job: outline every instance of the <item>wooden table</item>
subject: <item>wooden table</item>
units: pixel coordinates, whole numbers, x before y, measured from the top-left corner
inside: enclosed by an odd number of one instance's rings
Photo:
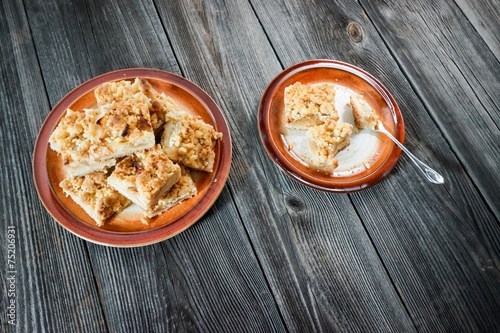
[[[1,6],[0,35],[1,54],[0,117],[1,159],[1,282],[0,331],[26,332],[243,332],[376,332],[500,332],[500,111],[500,4],[497,0],[399,1],[392,0],[286,1],[247,0],[167,1],[100,1],[4,0]],[[90,78],[112,70],[133,67],[157,68],[185,76],[211,94],[226,117],[233,137],[233,161],[228,181],[220,197],[202,219],[183,233],[155,245],[127,249],[99,246],[74,236],[55,222],[38,199],[31,173],[34,142],[47,114],[67,92]],[[332,194],[310,189],[288,178],[268,157],[260,141],[256,121],[258,103],[268,83],[285,68],[302,61],[319,58],[335,59],[354,64],[375,75],[391,91],[402,110],[406,129],[406,146],[445,176],[445,185],[428,184],[404,155],[392,173],[378,185],[353,194]],[[12,270],[8,262],[10,233],[15,233],[15,255]],[[16,326],[8,324],[14,311]]]

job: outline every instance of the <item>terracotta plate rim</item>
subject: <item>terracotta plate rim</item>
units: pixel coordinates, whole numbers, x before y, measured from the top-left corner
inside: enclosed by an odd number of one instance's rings
[[[163,241],[176,235],[187,229],[199,220],[215,202],[221,193],[228,178],[232,159],[232,142],[226,119],[214,100],[199,86],[183,77],[173,73],[157,69],[145,68],[126,68],[105,73],[90,79],[75,88],[62,98],[47,116],[40,130],[35,143],[32,162],[32,170],[35,187],[41,202],[49,213],[61,226],[75,235],[92,243],[114,247],[136,247],[149,245]],[[91,226],[71,215],[53,194],[49,177],[47,170],[46,159],[49,147],[48,138],[63,112],[81,96],[105,82],[123,79],[132,79],[138,77],[148,78],[160,80],[177,85],[189,92],[205,104],[217,130],[223,133],[223,140],[218,142],[220,155],[218,167],[214,172],[213,179],[215,179],[197,203],[183,215],[174,221],[158,228],[134,232],[123,232],[106,230]]]
[[[285,156],[278,150],[277,143],[270,138],[273,131],[270,125],[270,114],[269,109],[275,93],[281,82],[293,74],[298,73],[307,69],[318,68],[331,68],[343,70],[359,77],[379,92],[387,102],[396,121],[396,133],[392,134],[402,143],[404,143],[405,133],[404,121],[400,110],[394,98],[383,84],[371,74],[360,68],[348,63],[340,61],[328,59],[314,59],[301,62],[287,68],[278,74],[269,84],[266,88],[263,94],[258,107],[258,126],[260,138],[267,153],[273,162],[288,176],[298,182],[309,187],[327,192],[342,193],[348,193],[358,191],[372,186],[384,179],[395,167],[401,155],[401,150],[394,144],[392,151],[385,162],[378,169],[367,176],[361,177],[354,180],[344,181],[340,180],[327,183],[313,176],[298,169],[289,160],[294,158],[291,155]]]

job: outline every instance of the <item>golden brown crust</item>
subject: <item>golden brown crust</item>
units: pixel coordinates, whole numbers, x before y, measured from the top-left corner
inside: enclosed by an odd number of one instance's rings
[[[188,167],[209,172],[213,171],[215,156],[214,148],[217,140],[222,139],[222,133],[217,132],[212,126],[195,117],[185,113],[179,113],[174,116],[168,117],[167,123],[162,138],[161,144],[163,149],[172,160]]]
[[[81,112],[68,109],[49,139],[52,148],[60,154],[69,173],[74,176],[80,176],[98,170],[115,163],[102,163],[118,157],[153,147],[155,140],[150,120],[149,110],[151,103],[148,97],[138,90],[135,94],[130,94],[130,89],[124,89],[123,87],[131,84],[127,81],[120,82],[106,83],[96,88],[95,93],[101,105],[92,109],[85,109]],[[104,100],[107,104],[102,104]]]
[[[334,104],[335,94],[334,83],[328,83],[304,84],[297,82],[292,85],[285,88],[285,110],[284,108],[285,125],[291,128],[304,129],[310,126],[321,124],[324,120],[329,119],[338,120],[339,116]]]
[[[95,220],[98,226],[102,226],[106,220],[114,214],[123,210],[131,202],[107,184],[107,176],[105,172],[95,172],[81,177],[67,178],[62,181],[60,185],[66,195],[71,197],[77,203]]]
[[[145,79],[135,79],[138,80],[138,84],[139,88],[147,97],[151,99],[151,105],[150,109],[151,121],[155,133],[159,133],[163,128],[165,124],[166,120],[166,116],[171,113],[179,112],[179,107],[175,101],[164,93],[160,93],[154,89],[150,82]]]
[[[181,171],[179,165],[173,163],[163,151],[158,147],[128,156],[118,163],[108,180],[108,183],[121,193],[126,196],[143,209],[147,209],[156,204],[157,200],[165,193],[179,180]]]
[[[156,205],[146,211],[146,216],[151,218],[166,211],[176,205],[189,198],[193,196],[197,193],[197,188],[188,171],[184,168],[182,168],[182,175],[178,182],[174,185],[166,195],[160,199]]]

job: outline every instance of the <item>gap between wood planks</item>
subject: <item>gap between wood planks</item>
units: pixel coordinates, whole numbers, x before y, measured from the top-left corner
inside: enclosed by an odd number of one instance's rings
[[[102,295],[99,287],[97,283],[95,271],[93,263],[90,257],[89,250],[89,246],[87,241],[83,241],[83,248],[92,273],[93,282],[99,301],[99,306],[101,313],[102,317],[104,320],[104,326],[107,332],[111,331],[110,330],[108,324],[108,319],[104,310],[102,299]],[[27,14],[26,7],[24,1],[22,1],[22,5],[28,26],[32,43],[35,53],[35,55],[41,79],[43,83],[43,89],[45,93],[46,99],[48,103],[51,110],[52,110],[53,106],[51,105],[47,87],[47,83],[43,74],[41,70],[41,66],[39,58],[39,53],[37,49],[37,46],[34,40],[33,33],[30,21]],[[88,49],[86,49],[87,55],[88,53]],[[89,68],[91,68],[90,63],[89,64]],[[79,25],[81,27],[80,22]],[[92,33],[94,35],[93,30]]]
[[[230,196],[243,228],[257,262],[259,266],[267,286],[272,295],[281,320],[288,332],[290,331],[284,318],[281,307],[278,304],[277,299],[273,292],[269,279],[265,271],[261,260],[257,254],[256,249],[249,232],[243,220],[241,212],[236,202],[235,197],[234,190],[229,183],[226,183]],[[385,275],[388,276],[393,289],[395,290],[401,304],[402,304],[408,318],[410,318],[413,327],[417,330],[416,325],[413,318],[408,310],[408,308],[389,273],[389,272],[378,250],[377,250],[372,238],[368,232],[366,226],[363,222],[358,210],[354,204],[350,195],[348,195],[350,201],[355,210],[357,216],[360,221],[363,228],[368,236],[371,247],[375,249],[375,253],[382,265]],[[278,54],[274,46],[271,42],[270,38],[259,17],[251,1],[247,0],[252,10],[254,15],[257,19],[262,30],[266,37],[267,41],[280,65],[282,71],[285,67],[284,64]],[[154,6],[165,34],[168,40],[176,61],[183,76],[185,76],[185,72],[181,66],[178,56],[173,47],[172,42],[167,30],[164,22],[160,14],[156,3],[153,1]]]
[[[88,241],[84,241],[84,248],[86,257],[89,262],[92,273],[93,283],[94,283],[98,298],[102,317],[104,320],[104,326],[107,332],[111,332],[108,324],[108,319],[104,310],[104,309],[103,297],[100,291],[100,289],[97,282],[95,271],[93,263],[90,257]]]
[[[440,124],[432,112],[430,112],[431,108],[429,104],[420,92],[404,65],[398,58],[394,50],[385,38],[383,34],[367,12],[365,7],[359,0],[358,2],[366,15],[366,16],[379,35],[382,41],[396,63],[399,69],[422,104],[427,114],[428,114],[447,144],[449,149],[455,157],[463,170],[466,171],[466,175],[473,187],[479,194],[491,214],[496,217],[496,221],[500,226],[500,217],[496,215],[495,211],[493,208],[494,203],[490,202],[483,192],[482,188],[477,184],[469,173],[458,152],[458,149],[453,144],[453,142],[439,124]],[[468,20],[469,20],[467,16],[463,16]]]
[[[168,41],[169,45],[178,67],[181,75],[185,78],[185,74],[183,69],[180,65],[180,62],[177,53],[176,53],[174,48],[170,37],[168,33],[164,22],[162,16],[161,16],[156,3],[154,0],[152,0],[153,5],[155,9],[155,12],[160,22],[163,29],[163,31]]]
[[[418,331],[417,326],[413,317],[406,303],[404,300],[399,288],[398,288],[389,271],[379,251],[375,245],[375,243],[370,233],[367,228],[365,223],[362,219],[357,207],[354,203],[350,194],[349,193],[348,197],[357,215],[361,222],[361,224],[367,235],[370,242],[375,250],[375,252],[379,258],[380,261],[383,268],[399,298],[400,301],[404,308],[404,309],[415,329],[415,331]]]
[[[29,19],[24,1],[20,2],[22,3],[23,13],[27,23],[30,35],[31,42],[33,46],[38,67],[38,71],[40,76],[43,83],[43,88],[49,108],[52,109],[49,96],[46,82],[41,68],[42,68],[40,63],[39,56],[39,55],[34,38],[33,32],[31,26],[30,20]]]
[[[281,321],[287,332],[291,332],[284,318],[281,307],[279,305],[268,278],[263,267],[262,263],[257,254],[254,243],[253,243],[248,230],[243,220],[240,210],[235,199],[234,191],[228,182],[226,182],[225,187],[227,187],[231,200],[242,226],[251,249],[252,249],[253,255],[259,267],[267,287],[272,297]],[[165,35],[168,41],[178,67],[182,76],[185,77],[185,73],[182,67],[177,54],[173,45],[167,29],[166,28],[164,21],[158,9],[156,2],[153,0],[153,5],[162,27]],[[251,8],[258,20],[259,24],[264,32],[269,44],[270,45],[283,70],[284,67],[281,61],[277,56],[276,52],[269,39],[269,37],[263,27],[259,17],[255,12],[255,10],[250,1],[249,2]],[[162,247],[162,251],[164,251],[163,246]]]
[[[252,0],[248,0],[249,5],[251,8],[254,15],[259,23],[259,25],[261,28],[264,34],[265,35],[269,45],[270,45],[273,52],[280,65],[282,70],[286,69],[282,61],[279,57],[277,52],[273,44],[272,43],[270,38],[266,30],[263,25],[261,20],[256,11],[251,1]]]

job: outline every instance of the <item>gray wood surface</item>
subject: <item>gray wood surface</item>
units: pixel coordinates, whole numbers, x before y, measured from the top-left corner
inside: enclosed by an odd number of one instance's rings
[[[34,142],[38,131],[50,107],[44,88],[44,82],[41,74],[26,15],[22,3],[12,1],[3,3],[3,18],[0,22],[1,66],[0,132],[1,144],[1,223],[2,227],[1,256],[2,268],[0,272],[2,303],[0,307],[0,331],[14,328],[7,321],[8,292],[6,279],[12,275],[7,267],[7,226],[14,226],[16,231],[15,264],[15,297],[17,312],[17,332],[43,331],[47,327],[54,331],[76,331],[83,326],[94,332],[105,331],[106,324],[100,304],[85,242],[77,238],[68,236],[67,232],[57,225],[45,211],[36,194],[31,177],[31,161]]]
[[[233,324],[248,331],[258,331],[283,330],[283,325],[262,273],[241,224],[230,227],[226,226],[237,214],[226,190],[218,201],[218,205],[225,207],[222,213],[215,215],[210,212],[204,218],[205,223],[195,225],[189,232],[198,233],[196,245],[188,241],[181,242],[183,235],[155,246],[136,249],[118,250],[89,244],[90,263],[99,292],[99,301],[102,305],[107,326],[110,331],[128,332],[145,330],[156,331],[170,330],[183,331],[215,331],[222,326],[232,331]],[[33,36],[37,49],[41,49],[40,64],[43,75],[60,78],[54,91],[48,93],[53,105],[74,85],[73,80],[65,80],[66,72],[77,63],[90,64],[83,77],[74,79],[83,81],[93,76],[115,69],[130,67],[145,67],[160,68],[180,74],[178,67],[152,3],[123,5],[119,3],[93,4],[66,4],[60,7],[44,0],[26,5],[34,32]],[[59,50],[42,47],[48,44],[58,44],[59,40],[67,41],[64,63],[69,67],[51,65],[61,58]],[[221,252],[235,259],[219,265]],[[124,31],[127,38],[111,41],[109,37]],[[66,24],[78,21],[78,25],[65,30]],[[45,34],[46,30],[64,32],[68,34]],[[201,301],[203,312],[193,311]],[[63,21],[57,19],[61,12],[66,13]],[[240,272],[241,276],[227,273],[234,270]],[[109,32],[97,35],[93,30]],[[213,251],[203,251],[203,247],[211,247]],[[93,27],[82,30],[78,26]],[[160,295],[150,290],[163,291]],[[177,267],[169,274],[170,267]],[[145,26],[138,22],[149,22]],[[197,250],[192,252],[193,245]]]
[[[497,0],[479,0],[475,1],[455,0],[455,1],[474,28],[481,37],[481,38],[488,46],[496,58],[500,60],[500,25],[497,20],[500,16],[500,2]]]
[[[360,328],[384,331],[412,331],[413,327],[370,242],[347,195],[331,196],[296,184],[274,166],[258,140],[239,140],[235,144],[233,161],[229,184],[240,215],[247,230],[289,330],[301,332],[336,329],[350,331]],[[196,2],[183,2],[183,6],[158,4],[159,11],[168,31],[174,31],[170,39],[186,76],[199,84],[213,96],[226,114],[234,137],[257,138],[256,112],[261,95],[269,82],[281,69],[270,45],[264,47],[267,43],[266,36],[260,27],[257,18],[245,14],[251,12],[252,7],[244,2],[223,5],[220,1],[197,9]],[[356,297],[356,307],[342,307],[343,301]],[[322,207],[331,207],[327,216],[321,217]],[[247,195],[250,188],[255,190],[255,195]],[[193,29],[189,26],[200,27],[204,29]],[[198,47],[203,51],[193,53]],[[348,318],[360,318],[354,322]],[[207,40],[207,31],[211,38]]]
[[[440,3],[436,4],[432,1],[424,1],[403,5],[397,1],[391,2],[370,1],[363,4],[396,59],[410,81],[414,82],[414,89],[424,103],[425,108],[436,122],[460,161],[479,189],[498,219],[500,215],[500,207],[498,197],[500,185],[500,175],[497,171],[498,165],[495,159],[500,153],[500,111],[500,99],[498,93],[500,89],[500,63],[474,28],[466,19],[460,9],[453,3]],[[422,6],[425,10],[426,16],[422,16]]]
[[[499,158],[500,82],[498,9],[494,1],[402,2],[393,1],[209,0],[78,1],[6,0],[0,6],[0,109],[0,188],[1,244],[7,244],[7,227],[16,227],[16,280],[17,326],[8,324],[8,283],[0,291],[0,332],[382,332],[496,332],[500,330],[500,249]],[[183,75],[208,92],[222,109],[230,128],[233,141],[233,160],[229,179],[219,199],[199,222],[174,238],[146,247],[130,249],[109,248],[83,241],[60,227],[43,208],[34,189],[31,173],[32,151],[37,134],[50,109],[69,91],[90,78],[112,70],[130,67],[152,67]],[[407,147],[442,173],[447,181],[442,187],[425,183],[409,159],[403,156],[390,176],[372,188],[351,194],[332,194],[314,190],[294,182],[274,165],[260,142],[256,121],[258,103],[267,85],[281,70],[298,62],[317,58],[337,59],[357,65],[379,78],[395,97],[404,115]],[[7,245],[0,247],[0,281],[9,278]]]
[[[401,161],[390,179],[366,191],[352,194],[352,200],[377,250],[417,328],[431,331],[468,329],[473,330],[493,329],[498,325],[497,318],[490,317],[488,309],[500,310],[498,300],[499,286],[494,276],[484,273],[475,258],[455,257],[464,250],[468,253],[478,253],[482,261],[494,263],[499,247],[499,232],[498,221],[481,198],[481,194],[469,183],[467,174],[461,167],[450,147],[412,88],[416,83],[407,80],[395,61],[391,59],[390,49],[386,48],[376,29],[360,7],[353,1],[345,4],[344,8],[328,3],[319,6],[313,10],[299,1],[288,1],[282,4],[292,13],[306,13],[310,15],[302,20],[309,23],[295,29],[296,17],[276,14],[276,8],[272,3],[254,1],[256,10],[278,55],[285,67],[309,58],[332,58],[352,62],[379,77],[394,95],[404,114],[407,137],[406,144],[416,155],[432,159],[429,163],[444,173],[447,183],[442,187],[432,186],[420,178],[408,159]],[[458,292],[441,295],[443,303],[439,312],[429,304],[445,290],[456,290],[458,286],[467,286]],[[332,31],[338,32],[334,43],[324,44],[319,50],[315,47],[317,42],[307,36],[314,36],[319,40],[329,40]],[[349,32],[349,24],[356,24],[362,32],[356,44]],[[483,313],[477,323],[470,320],[472,312]],[[485,304],[477,303],[476,294],[485,294]],[[463,270],[461,275],[451,275],[458,265]],[[498,268],[498,260],[490,269],[495,273]],[[402,10],[399,16],[401,21],[407,21]],[[484,293],[484,284],[494,287]],[[296,56],[289,49],[300,50]],[[429,278],[435,283],[429,288]],[[314,17],[325,17],[315,21]],[[457,303],[468,306],[457,307]]]

